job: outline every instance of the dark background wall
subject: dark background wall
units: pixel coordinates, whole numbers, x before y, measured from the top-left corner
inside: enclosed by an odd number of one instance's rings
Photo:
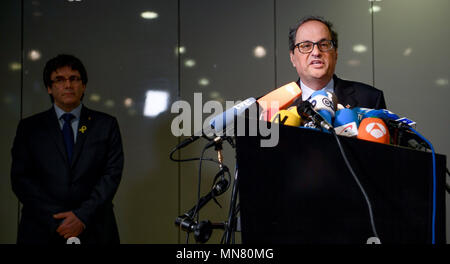
[[[195,204],[197,195],[198,163],[177,164],[169,160],[168,153],[180,140],[171,134],[171,121],[177,115],[169,113],[171,104],[180,98],[194,104],[194,93],[202,93],[203,102],[213,99],[223,103],[262,95],[279,86],[298,78],[289,60],[287,31],[300,17],[311,14],[323,16],[333,22],[339,34],[338,65],[336,71],[341,78],[359,81],[374,85],[384,91],[389,110],[416,121],[418,130],[432,142],[437,152],[446,155],[450,154],[450,141],[446,138],[450,133],[449,105],[446,99],[450,97],[450,51],[447,47],[450,40],[449,19],[450,2],[446,0],[417,1],[405,0],[363,1],[359,0],[261,0],[257,1],[179,0],[84,0],[80,1],[58,0],[8,0],[1,3],[3,13],[0,19],[1,48],[0,67],[1,86],[0,101],[2,132],[0,154],[0,243],[15,243],[20,205],[11,190],[9,175],[11,160],[10,151],[19,119],[50,108],[50,102],[42,81],[42,72],[45,62],[59,53],[70,53],[79,57],[85,64],[89,77],[84,103],[89,107],[112,114],[118,118],[121,128],[126,158],[123,180],[114,201],[122,243],[185,243],[185,234],[177,229],[173,223],[176,216],[185,212]],[[220,222],[227,218],[230,195],[230,191],[218,199],[223,208],[211,203],[202,209],[200,218]],[[208,191],[218,170],[217,165],[205,161],[202,171],[202,195]],[[180,157],[199,156],[204,142],[191,145],[181,151]],[[224,145],[225,163],[234,170],[234,150],[228,145]],[[218,243],[223,232],[214,232],[210,242]],[[214,150],[208,150],[206,156],[215,157]],[[150,106],[150,112],[143,111]]]

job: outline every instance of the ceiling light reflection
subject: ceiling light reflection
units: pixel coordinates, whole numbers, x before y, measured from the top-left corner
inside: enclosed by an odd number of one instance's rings
[[[168,106],[169,98],[169,93],[166,91],[161,91],[149,90],[151,91],[147,91],[146,96],[144,110],[144,116],[152,117],[156,117],[157,116],[161,113],[167,110]]]
[[[187,53],[186,52],[186,48],[184,46],[180,46],[177,50],[177,48],[175,48],[175,53],[176,55],[181,54]]]
[[[361,44],[358,44],[353,46],[353,51],[357,53],[363,53],[367,51],[367,47],[365,45]]]
[[[254,56],[257,58],[261,58],[265,57],[267,53],[266,49],[262,46],[256,46],[253,51]]]
[[[17,71],[21,70],[21,64],[17,62],[13,62],[9,64],[9,68],[13,71]]]
[[[350,60],[347,62],[349,66],[355,67],[360,65],[360,60],[353,59],[351,60]]]
[[[199,79],[199,85],[204,86],[205,86],[209,85],[210,81],[206,78],[203,78]]]
[[[40,59],[41,57],[41,53],[37,50],[31,50],[28,54],[28,58],[33,61],[36,61]]]
[[[404,56],[409,56],[412,52],[412,48],[409,48],[405,49],[405,51],[403,53]]]
[[[99,102],[101,99],[100,95],[99,95],[95,93],[94,93],[90,95],[89,99],[94,102]]]
[[[133,99],[129,98],[126,98],[124,101],[124,106],[128,108],[132,106],[133,104]]]
[[[376,5],[373,5],[370,9],[369,7],[369,12],[372,13],[376,13],[381,11],[381,7]]]
[[[435,81],[436,85],[441,86],[445,86],[449,84],[449,80],[444,78],[440,78]]]
[[[151,11],[146,11],[141,13],[141,17],[145,19],[154,19],[158,18],[159,14],[158,16],[158,13]]]
[[[115,106],[115,102],[113,100],[109,99],[107,100],[106,100],[104,104],[106,107],[111,108]]]
[[[191,68],[189,67],[194,67],[196,64],[195,60],[191,59],[187,59],[184,64],[186,65],[184,66]]]

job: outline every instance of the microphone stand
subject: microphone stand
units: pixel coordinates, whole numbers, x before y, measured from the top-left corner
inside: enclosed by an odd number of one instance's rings
[[[208,220],[198,222],[194,220],[195,215],[194,214],[196,210],[197,212],[211,200],[218,196],[222,194],[227,190],[229,185],[228,181],[224,178],[217,182],[209,193],[200,198],[197,209],[197,205],[193,206],[189,211],[184,214],[177,217],[174,224],[178,226],[182,229],[187,232],[194,232],[194,237],[197,242],[204,243],[208,241],[211,235],[213,229],[224,229],[225,224],[221,223],[212,223]],[[223,167],[216,176],[218,176],[228,170],[228,167]]]
[[[221,179],[215,184],[210,192],[204,196],[199,199],[197,205],[193,206],[189,211],[184,214],[177,217],[175,221],[175,224],[185,231],[189,233],[190,232],[194,232],[194,237],[196,241],[200,243],[204,243],[208,241],[212,233],[212,229],[226,229],[226,223],[212,223],[208,220],[204,220],[199,222],[195,221],[194,218],[201,208],[206,205],[209,201],[213,199],[217,203],[215,197],[220,195],[227,191],[229,184],[228,180],[223,177],[225,173],[229,172],[229,169],[223,164],[222,143],[223,140],[221,138],[217,138],[212,142],[207,145],[207,148],[213,145],[214,142],[215,149],[218,153],[219,168],[220,169],[215,178],[221,177]]]

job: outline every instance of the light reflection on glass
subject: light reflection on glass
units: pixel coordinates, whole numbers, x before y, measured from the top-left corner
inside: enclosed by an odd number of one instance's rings
[[[169,97],[169,93],[166,91],[161,91],[149,90],[151,91],[147,91],[146,96],[144,108],[144,116],[152,117],[156,117],[157,116],[161,113],[167,110],[168,106]]]
[[[369,7],[369,12],[372,13],[376,13],[381,11],[381,7],[376,5],[373,5],[370,9]]]
[[[203,78],[199,79],[199,85],[204,86],[205,86],[209,85],[210,81],[206,78]]]
[[[129,98],[126,98],[124,101],[124,106],[128,108],[132,106],[133,104],[133,99]]]
[[[90,95],[89,99],[94,102],[99,102],[101,98],[100,95],[94,93]]]
[[[9,64],[9,68],[13,71],[17,71],[21,70],[21,64],[17,62],[13,62]]]
[[[115,103],[113,100],[109,99],[105,101],[104,105],[109,108],[110,108],[114,107]]]
[[[355,59],[352,59],[347,62],[349,66],[355,67],[360,65],[360,61]]]
[[[357,53],[363,53],[367,51],[367,47],[365,45],[361,44],[358,44],[353,46],[353,51]]]
[[[175,53],[176,55],[181,54],[187,53],[186,52],[186,48],[184,46],[180,46],[177,50],[177,48],[175,48]]]
[[[31,50],[28,54],[28,58],[33,61],[39,60],[41,57],[41,53],[37,50]]]
[[[253,51],[255,57],[257,58],[261,58],[265,57],[267,53],[266,49],[262,46],[256,46]]]
[[[158,13],[151,11],[146,11],[141,13],[141,17],[145,19],[154,19],[158,18],[159,14],[158,16]]]
[[[441,86],[445,86],[449,84],[449,80],[444,78],[440,78],[435,81],[436,85]]]
[[[195,60],[191,59],[187,59],[184,64],[185,64],[186,67],[194,67],[196,64]]]
[[[213,92],[210,92],[209,96],[211,97],[209,98],[216,99],[220,97],[220,93],[216,91],[211,91]]]
[[[405,49],[405,50],[403,54],[405,56],[409,56],[412,52],[412,48],[409,48]]]

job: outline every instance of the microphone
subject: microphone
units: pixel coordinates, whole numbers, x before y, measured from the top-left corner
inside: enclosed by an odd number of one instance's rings
[[[286,125],[290,126],[299,127],[301,124],[301,118],[298,114],[296,108],[297,107],[292,107],[293,110],[281,110],[275,114],[272,118],[270,122],[274,123],[278,123],[282,125]]]
[[[315,111],[317,112],[330,124],[332,123],[332,119],[334,118],[337,105],[337,100],[335,95],[329,92],[327,92],[323,90],[319,90],[319,91],[314,92],[309,100],[311,103]]]
[[[300,117],[305,120],[310,119],[314,122],[313,123],[323,128],[328,131],[332,131],[333,130],[333,126],[323,117],[316,111],[315,111],[311,102],[309,101],[302,101],[297,107],[297,112]]]
[[[359,127],[358,132],[357,138],[360,139],[379,143],[388,144],[390,143],[390,137],[389,130],[385,122],[381,118],[373,117],[367,117],[362,120]]]
[[[294,102],[294,100],[300,97],[302,93],[300,87],[295,82],[291,82],[276,89],[261,97],[257,100],[258,104],[262,109],[262,112],[260,116],[260,120],[268,121],[272,119],[273,115],[279,111],[285,109]]]
[[[356,112],[351,109],[347,109],[345,108],[340,110],[336,111],[334,123],[334,128],[337,135],[345,136],[350,137],[354,137],[358,135],[358,131],[359,123],[358,118]]]
[[[251,97],[235,105],[224,112],[215,116],[211,119],[210,124],[211,128],[213,128],[215,133],[222,134],[227,134],[225,133],[234,127],[234,121],[236,117],[244,113],[248,109],[254,105],[255,105],[256,99]]]
[[[360,121],[365,118],[369,117],[373,117],[380,118],[387,122],[389,126],[397,127],[401,127],[408,128],[402,125],[405,124],[413,128],[417,127],[416,126],[416,122],[405,117],[400,118],[398,115],[386,109],[375,109],[356,107],[352,109],[357,113],[357,114]]]

